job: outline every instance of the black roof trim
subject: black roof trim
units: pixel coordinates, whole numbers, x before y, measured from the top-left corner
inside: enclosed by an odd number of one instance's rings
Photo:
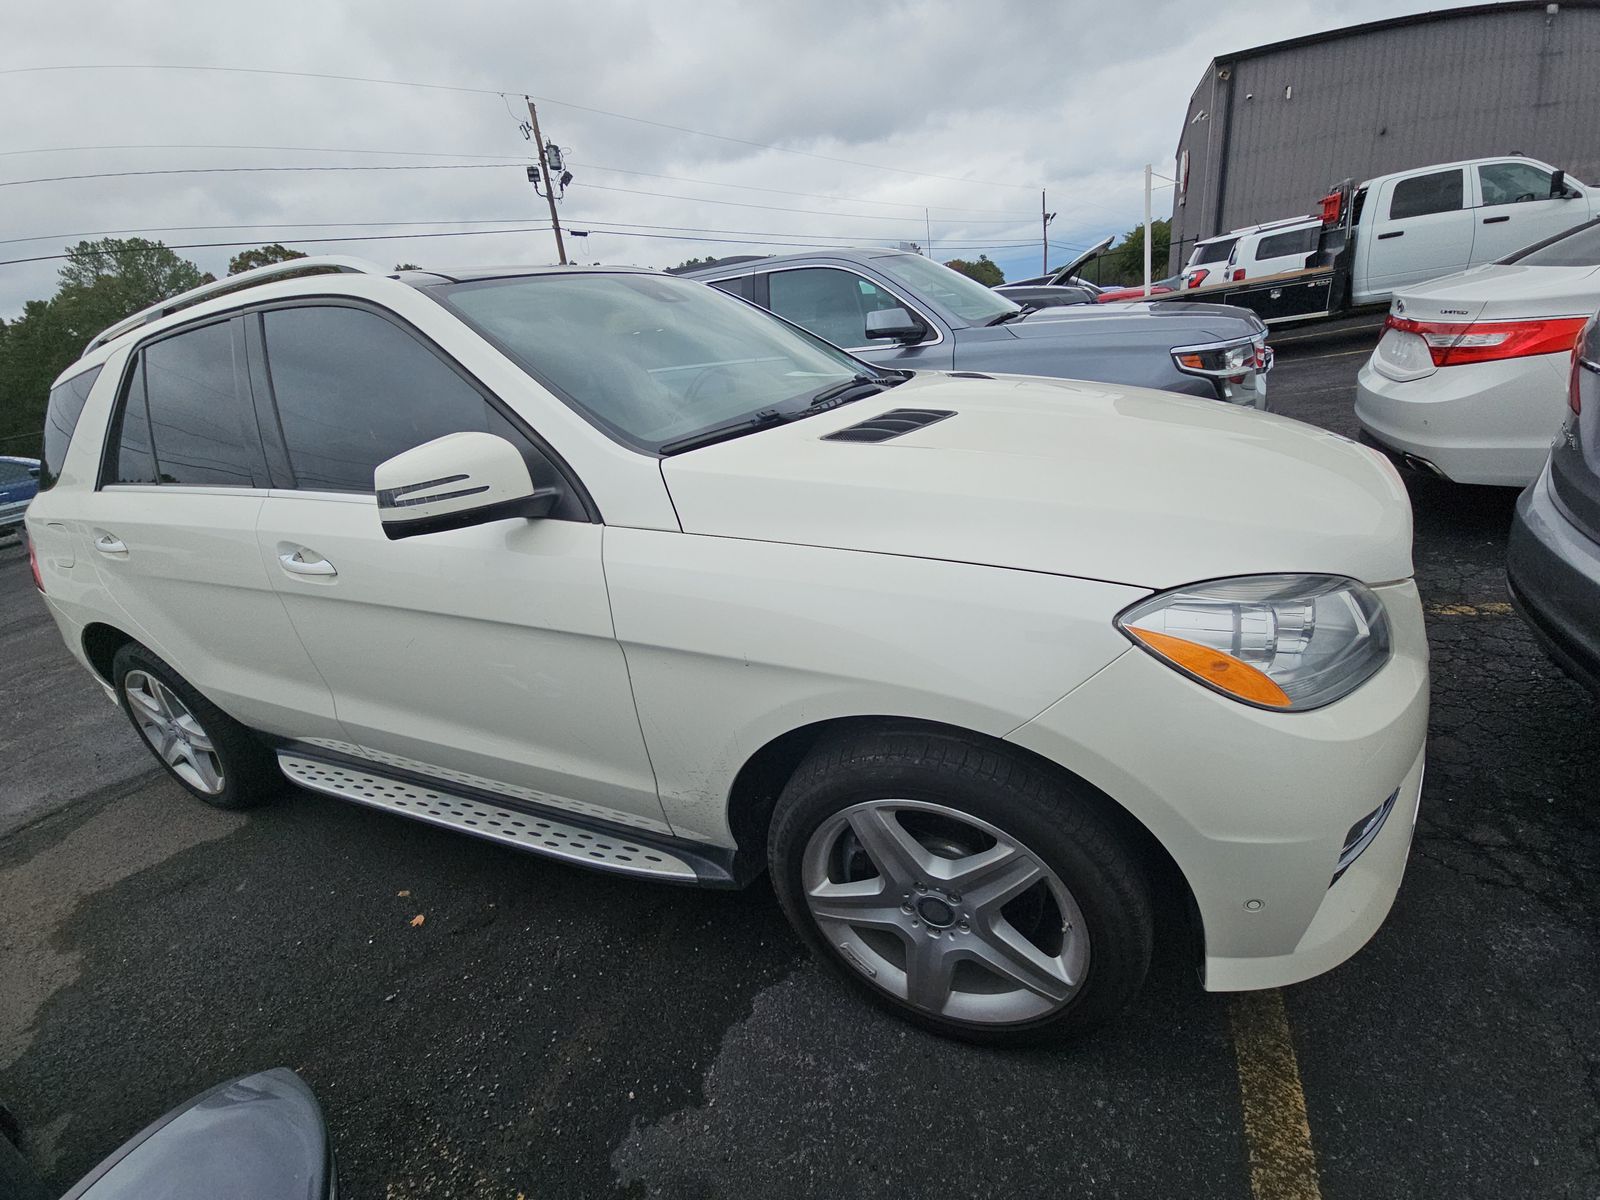
[[[1212,66],[1223,65],[1284,51],[1387,30],[1476,16],[1524,11],[1544,12],[1548,6],[1546,0],[1502,0],[1496,3],[1485,3],[1454,8],[1433,10],[1384,19],[1284,40],[1213,57]],[[1600,0],[1562,0],[1562,8],[1594,9],[1600,6]]]

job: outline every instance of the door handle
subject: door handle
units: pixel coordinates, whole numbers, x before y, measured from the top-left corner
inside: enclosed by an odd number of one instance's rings
[[[125,556],[129,553],[126,544],[120,539],[105,531],[97,531],[93,542],[95,549],[108,556]]]
[[[1383,240],[1400,237],[1404,236],[1404,229],[1397,231],[1391,231],[1378,234],[1378,240]]]
[[[279,561],[283,568],[290,573],[303,576],[330,577],[338,575],[333,564],[312,551],[302,547],[278,554]]]
[[[1506,222],[1510,220],[1510,215],[1501,215],[1482,219],[1482,224],[1488,224]]]

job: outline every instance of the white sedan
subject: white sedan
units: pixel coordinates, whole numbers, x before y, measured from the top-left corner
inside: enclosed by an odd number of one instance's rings
[[[1600,221],[1592,221],[1502,260],[1397,292],[1382,339],[1359,375],[1355,411],[1366,437],[1413,467],[1458,483],[1523,487],[1539,475],[1563,419],[1572,345],[1585,322],[1600,304]]]

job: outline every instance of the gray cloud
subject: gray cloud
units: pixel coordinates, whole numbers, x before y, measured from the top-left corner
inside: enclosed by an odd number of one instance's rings
[[[593,0],[588,5],[385,3],[284,2],[273,6],[14,3],[0,69],[80,63],[187,63],[278,68],[511,89],[510,105],[496,96],[261,75],[117,70],[0,75],[0,152],[131,143],[266,145],[525,156],[519,93],[539,94],[545,132],[572,150],[578,179],[562,207],[563,222],[580,229],[609,222],[728,231],[684,241],[596,233],[574,249],[582,259],[665,266],[702,253],[760,252],[762,245],[836,235],[864,241],[924,240],[922,206],[930,206],[935,253],[989,254],[1015,275],[1036,267],[1038,188],[1047,187],[1058,216],[1051,241],[1081,244],[1139,219],[1141,164],[1169,173],[1186,98],[1211,56],[1236,48],[1436,5],[1354,0],[1335,14],[1312,0],[1244,0],[1203,6],[1181,0],[1126,4],[817,3],[783,6]],[[545,210],[517,166],[496,169],[167,175],[0,187],[0,239],[154,226],[520,219],[542,225]],[[443,161],[301,151],[166,149],[3,154],[0,182],[65,174],[201,166],[330,165]],[[548,233],[305,245],[309,249],[436,265],[550,261],[554,251]],[[827,156],[954,177],[956,182],[781,153],[606,117],[555,100]],[[0,316],[54,291],[55,262],[0,267]],[[213,241],[306,243],[291,231],[159,233],[170,244]],[[849,198],[832,201],[624,174],[615,169]],[[0,243],[0,259],[60,252],[65,239]],[[206,269],[221,273],[232,249],[184,250]]]

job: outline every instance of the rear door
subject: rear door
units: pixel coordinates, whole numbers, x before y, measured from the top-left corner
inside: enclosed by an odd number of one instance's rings
[[[337,748],[439,778],[666,832],[621,648],[614,636],[601,556],[604,532],[568,471],[463,368],[410,327],[373,308],[321,300],[248,314],[257,407],[276,485],[261,510],[256,530],[260,559],[331,691],[349,743]],[[381,461],[435,438],[461,431],[493,432],[521,448],[536,485],[563,488],[563,501],[551,518],[513,519],[393,542],[382,533],[373,490],[373,471]]]
[[[1479,191],[1479,204],[1474,213],[1475,221],[1472,263],[1493,262],[1521,248],[1554,235],[1589,218],[1588,207],[1583,198],[1550,198],[1552,171],[1521,159],[1482,164],[1473,168]]]
[[[1455,167],[1385,181],[1376,197],[1368,196],[1367,203],[1375,218],[1360,234],[1370,241],[1366,249],[1366,287],[1357,289],[1357,300],[1379,300],[1401,287],[1465,269],[1472,254],[1474,214],[1468,203],[1467,168]]]
[[[1316,248],[1320,226],[1310,225],[1302,227],[1265,233],[1253,239],[1252,258],[1246,269],[1246,277],[1252,279],[1275,274],[1304,269],[1309,256]]]
[[[140,345],[128,361],[113,410],[99,489],[80,511],[88,555],[112,605],[123,609],[125,626],[221,708],[249,726],[284,735],[332,735],[338,731],[330,695],[289,623],[255,548],[255,528],[269,482],[247,397],[240,321],[227,317],[178,330]]]

